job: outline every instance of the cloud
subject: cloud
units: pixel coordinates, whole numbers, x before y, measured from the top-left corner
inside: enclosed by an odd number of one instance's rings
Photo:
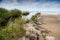
[[[60,2],[60,0],[0,0],[0,1],[7,2],[20,2],[18,3],[23,2],[58,2],[56,3]]]
[[[24,11],[30,11],[30,12],[56,12],[56,13],[60,13],[60,3],[57,3],[57,2],[47,2],[47,1],[44,2],[44,1],[42,2],[41,0],[33,0],[33,1],[32,0],[22,0],[22,3],[21,0],[20,1],[19,0],[17,1],[17,0],[5,0],[0,4],[0,7],[7,8],[7,9],[13,9],[16,8]],[[19,1],[19,2],[18,1]]]

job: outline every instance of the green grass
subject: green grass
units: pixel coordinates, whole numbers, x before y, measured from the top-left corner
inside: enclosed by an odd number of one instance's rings
[[[23,25],[25,24],[25,20],[21,18],[17,18],[14,22],[12,22],[3,29],[0,30],[0,40],[13,40],[17,37],[19,37],[24,36],[26,31],[25,30]]]
[[[24,36],[26,32],[26,30],[24,28],[24,24],[30,22],[21,17],[24,16],[22,17],[29,15],[29,12],[22,12],[22,11],[17,9],[9,10],[8,10],[4,8],[0,8],[0,40],[13,40],[17,38],[18,37]]]

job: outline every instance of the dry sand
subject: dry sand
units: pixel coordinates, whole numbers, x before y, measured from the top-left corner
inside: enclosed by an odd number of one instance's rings
[[[60,15],[42,15],[43,20],[44,24],[41,25],[42,27],[52,32],[49,34],[53,36],[56,37],[56,40],[60,40]]]

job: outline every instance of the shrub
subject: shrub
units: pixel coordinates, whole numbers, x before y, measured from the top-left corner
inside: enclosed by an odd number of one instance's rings
[[[35,23],[37,23],[37,18],[41,16],[41,13],[38,13],[34,15],[31,17],[31,20]]]
[[[10,19],[13,21],[17,18],[20,17],[29,15],[29,12],[25,12],[21,13],[23,12],[17,9],[9,10],[8,12],[8,10],[4,8],[0,8],[0,27],[7,25],[7,24]]]
[[[29,15],[29,12],[25,11],[27,12],[23,12],[22,15],[26,16]]]
[[[22,12],[21,11],[17,9],[12,9],[14,10],[10,10],[8,13],[8,16],[11,17],[21,16],[22,14]]]
[[[7,16],[8,10],[3,8],[0,8],[0,27],[5,25],[6,24],[8,20],[7,21]]]

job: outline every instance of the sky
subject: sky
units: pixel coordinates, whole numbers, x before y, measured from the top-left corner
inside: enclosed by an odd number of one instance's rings
[[[39,12],[49,14],[60,14],[60,0],[0,0],[0,7],[5,8],[10,10],[11,9],[19,9],[23,11],[28,11],[32,14],[37,13],[35,12]]]

